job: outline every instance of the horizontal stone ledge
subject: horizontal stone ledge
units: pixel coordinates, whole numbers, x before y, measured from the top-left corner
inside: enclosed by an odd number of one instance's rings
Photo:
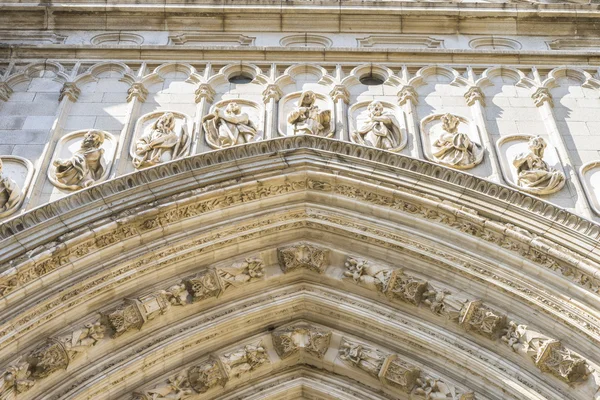
[[[490,57],[494,57],[494,64],[515,65],[529,65],[542,64],[546,66],[587,65],[600,63],[600,51],[579,50],[575,51],[563,50],[559,51],[489,50],[453,49],[410,49],[348,48],[344,47],[327,49],[319,48],[308,48],[209,46],[144,45],[140,46],[123,45],[117,46],[71,45],[14,45],[0,44],[0,59],[34,60],[38,59],[117,60],[121,62],[128,62],[140,60],[149,61],[229,61],[233,60],[253,62],[296,62],[299,58],[306,62],[381,62],[405,64],[410,63],[422,63],[471,64],[490,65]]]

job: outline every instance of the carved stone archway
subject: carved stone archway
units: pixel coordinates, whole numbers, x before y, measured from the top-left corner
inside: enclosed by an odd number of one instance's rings
[[[317,137],[291,137],[265,141],[185,158],[102,183],[14,218],[0,226],[2,252],[0,350],[5,366],[2,394],[6,399],[53,398],[77,399],[116,398],[278,399],[282,398],[381,399],[396,398],[511,399],[596,399],[600,378],[595,371],[600,358],[598,225],[499,184],[408,157]]]

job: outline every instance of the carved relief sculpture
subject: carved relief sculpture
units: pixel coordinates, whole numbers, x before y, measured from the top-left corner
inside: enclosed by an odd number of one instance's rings
[[[328,254],[328,250],[319,248],[307,243],[299,243],[299,244],[283,248],[278,248],[277,252],[280,266],[285,273],[301,268],[305,268],[320,273],[324,272],[327,262]]]
[[[59,339],[59,340],[71,360],[79,354],[85,352],[90,348],[96,345],[100,340],[104,338],[105,326],[98,322],[85,324],[83,328],[75,330],[69,335]]]
[[[241,144],[248,143],[256,137],[257,133],[257,129],[254,124],[249,118],[248,114],[241,112],[241,108],[237,102],[229,102],[225,108],[217,107],[214,111],[203,118],[203,125],[207,141],[213,148],[223,148]]]
[[[353,141],[360,144],[385,150],[398,151],[402,149],[401,145],[403,141],[400,125],[396,118],[392,113],[384,111],[384,107],[382,103],[378,101],[373,101],[368,105],[367,112],[367,119],[358,127],[357,131],[352,134]]]
[[[331,128],[330,124],[331,118],[331,114],[330,110],[322,110],[315,104],[316,96],[314,92],[310,91],[304,91],[301,95],[295,108],[288,114],[288,121],[293,127],[293,135],[306,134],[321,136],[327,136]]]
[[[544,139],[538,135],[530,139],[528,143],[528,151],[517,155],[513,161],[513,164],[517,170],[517,185],[527,192],[541,195],[554,193],[560,190],[565,184],[565,176],[562,172],[550,167],[543,159],[545,149],[547,145]]]
[[[31,376],[30,366],[28,362],[22,361],[18,359],[4,370],[0,375],[0,398],[4,400],[11,400],[16,399],[18,394],[24,393],[34,386],[35,381]]]
[[[51,176],[51,180],[54,185],[61,188],[71,190],[76,190],[90,186],[102,179],[106,171],[106,162],[104,158],[104,150],[102,146],[105,140],[105,135],[102,131],[90,130],[84,136],[79,149],[68,159],[55,159],[53,162],[54,170]]]
[[[171,378],[164,384],[143,392],[144,393],[134,393],[134,400],[163,400],[161,399],[170,400],[182,400],[188,398],[194,394],[190,387],[187,376],[184,374],[180,374],[172,378]]]
[[[160,163],[176,159],[186,154],[191,146],[191,139],[187,131],[186,125],[184,123],[178,133],[176,130],[176,119],[174,114],[170,112],[166,112],[155,121],[146,132],[139,137],[135,143],[135,148],[133,158],[133,164],[135,168],[141,168],[156,165]]]
[[[444,382],[439,379],[427,376],[416,380],[417,386],[414,390],[413,393],[417,398],[427,400],[474,400],[475,396],[473,392],[468,392],[464,393],[460,391],[455,387]]]
[[[448,113],[441,116],[442,128],[443,131],[432,145],[432,154],[435,160],[439,163],[460,169],[466,169],[471,168],[478,164],[481,160],[483,155],[482,150],[478,144],[471,141],[467,134],[458,131],[458,127],[460,123],[460,119],[452,114]]]
[[[32,376],[36,379],[42,379],[59,370],[66,369],[70,361],[69,356],[65,348],[60,341],[53,339],[49,339],[47,342],[37,348],[28,356],[27,361],[30,365]]]
[[[224,386],[228,379],[228,377],[219,360],[211,357],[209,360],[197,366],[191,368],[188,373],[188,378],[191,385],[198,393],[203,393],[209,390],[209,389],[218,385]]]
[[[17,206],[22,198],[22,194],[21,190],[14,180],[7,176],[3,175],[3,164],[0,158],[0,215],[9,211]]]
[[[388,355],[379,350],[347,339],[342,339],[342,342],[339,348],[339,356],[341,360],[356,367],[361,369],[374,377],[378,377],[380,371],[387,356]]]
[[[394,270],[389,268],[373,264],[368,261],[354,258],[351,257],[346,260],[345,267],[344,276],[352,279],[356,283],[371,289],[384,293],[387,291],[389,282]]]
[[[400,359],[397,355],[394,354],[387,357],[383,364],[383,365],[379,374],[380,379],[383,383],[400,389],[406,392],[410,392],[414,388],[421,373],[420,369]]]
[[[506,316],[499,313],[484,305],[479,301],[474,301],[467,304],[461,311],[460,324],[468,330],[472,330],[491,339],[496,339],[506,326]]]
[[[104,314],[109,326],[111,327],[114,332],[114,337],[117,337],[130,330],[141,328],[145,321],[136,302],[134,301],[128,301],[128,302]]]
[[[307,324],[280,328],[272,332],[273,344],[279,356],[284,359],[302,350],[321,359],[328,350],[331,337],[331,331],[326,331]]]
[[[234,377],[238,377],[242,374],[253,370],[269,360],[265,349],[262,345],[262,342],[255,345],[247,345],[240,349],[220,356],[221,361],[229,378]]]

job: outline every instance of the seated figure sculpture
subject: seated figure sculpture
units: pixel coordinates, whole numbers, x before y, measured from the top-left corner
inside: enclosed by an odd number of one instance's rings
[[[353,140],[357,143],[381,149],[395,151],[399,150],[402,137],[400,126],[396,118],[390,113],[384,112],[384,108],[381,102],[377,101],[372,101],[367,108],[368,117],[353,135]]]
[[[19,202],[21,198],[22,194],[20,189],[16,183],[9,177],[3,175],[3,164],[0,158],[0,214],[8,211],[15,207]]]
[[[550,194],[558,191],[565,185],[565,176],[562,172],[550,167],[543,159],[545,149],[547,145],[544,139],[538,135],[530,139],[528,143],[528,151],[522,153],[516,156],[513,163],[517,170],[517,185],[521,187],[526,191],[533,194]]]
[[[228,147],[240,144],[248,143],[256,137],[257,130],[253,123],[249,118],[248,114],[241,112],[241,108],[237,102],[230,102],[224,109],[217,107],[214,111],[203,118],[203,125],[208,143],[214,147],[221,148]]]
[[[141,168],[156,165],[160,163],[173,160],[186,154],[190,146],[190,139],[185,129],[184,124],[179,135],[175,130],[176,126],[176,122],[174,114],[170,112],[166,112],[153,123],[149,130],[136,140],[133,161],[134,168]]]
[[[452,114],[446,113],[441,118],[443,132],[432,145],[433,155],[438,162],[459,169],[466,169],[471,168],[478,164],[481,160],[482,152],[479,146],[471,140],[467,134],[458,131],[458,126],[460,122],[459,118]]]
[[[54,175],[54,184],[65,189],[76,190],[90,186],[97,182],[104,176],[106,169],[104,157],[104,149],[101,148],[105,140],[105,136],[102,131],[90,130],[84,136],[79,149],[68,159],[57,159],[52,162],[55,168]]]
[[[323,136],[329,135],[330,127],[331,114],[329,110],[321,111],[315,103],[316,99],[315,93],[311,91],[304,91],[301,95],[296,107],[292,110],[288,116],[288,121],[293,127],[293,135],[304,134]]]

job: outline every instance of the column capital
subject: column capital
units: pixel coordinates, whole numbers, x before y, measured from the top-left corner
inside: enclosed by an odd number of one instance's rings
[[[280,101],[279,100],[283,94],[281,90],[277,85],[273,84],[269,84],[262,93],[264,103],[268,103],[272,98],[276,101]]]
[[[145,102],[146,99],[148,94],[148,90],[147,90],[142,82],[134,82],[128,90],[127,98],[127,102],[129,102],[135,98],[136,98],[141,102]]]
[[[9,98],[13,91],[10,87],[6,82],[0,82],[0,100],[7,102]]]
[[[552,96],[548,88],[544,87],[540,87],[535,90],[535,91],[531,96],[533,100],[536,107],[541,107],[544,103],[548,102],[548,103],[552,108],[553,106],[553,101]]]
[[[206,99],[208,102],[212,103],[214,99],[215,93],[214,89],[208,84],[207,83],[203,83],[198,86],[198,87],[195,92],[195,99],[196,103],[199,103],[202,99]]]
[[[61,101],[66,97],[71,101],[76,102],[81,92],[80,90],[74,82],[65,82],[62,88],[61,88],[58,100]]]
[[[464,95],[466,102],[468,106],[472,106],[476,101],[480,101],[481,105],[485,106],[485,101],[484,99],[485,97],[482,91],[479,87],[475,86],[471,86],[466,92]]]
[[[409,100],[416,104],[418,103],[418,95],[413,86],[403,86],[397,95],[398,97],[398,102],[401,106],[405,104]]]
[[[347,89],[344,85],[335,85],[331,91],[329,95],[333,98],[334,102],[336,102],[341,99],[342,100],[347,104],[349,103],[349,99],[350,95]]]

